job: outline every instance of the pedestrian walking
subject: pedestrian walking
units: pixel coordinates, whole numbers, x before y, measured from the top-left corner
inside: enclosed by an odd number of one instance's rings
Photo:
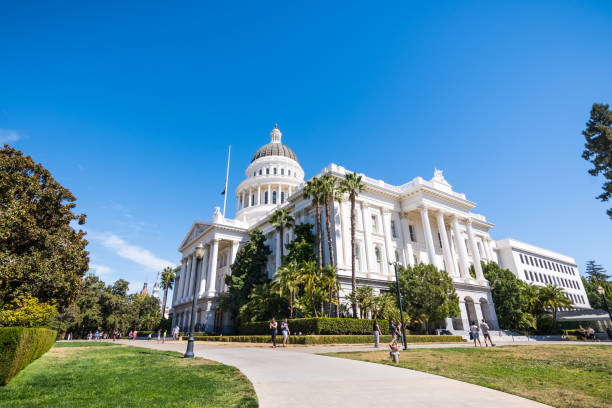
[[[138,331],[136,330],[134,330],[133,333],[133,340],[135,341],[137,339],[137,335]]]
[[[150,341],[152,338],[152,333],[149,333],[147,337],[147,341]]]
[[[161,339],[161,331],[162,330],[158,329],[157,334],[157,343],[160,343]]]
[[[179,336],[179,327],[177,324],[174,329],[172,334],[173,336],[173,340],[178,340]]]
[[[492,347],[495,346],[492,342],[492,340],[489,331],[489,327],[484,318],[483,318],[480,324],[480,327],[483,335],[483,339],[485,343],[485,347],[487,347],[487,338]]]
[[[479,328],[475,321],[473,321],[471,326],[470,327],[470,337],[474,342],[474,346],[477,347],[476,342],[478,341],[479,346],[482,346],[482,343],[480,342],[479,335]]]
[[[276,348],[276,344],[277,328],[278,325],[274,317],[273,317],[269,325],[270,331],[271,332],[272,348]]]
[[[72,332],[68,333],[68,335],[67,340],[70,341],[72,340]]]
[[[374,347],[377,348],[379,347],[379,343],[381,331],[377,321],[376,318],[373,322],[373,332],[375,343]]]
[[[100,334],[98,330],[96,330],[95,333],[95,340],[98,341],[99,339]]]
[[[397,336],[396,334],[397,339],[399,339],[400,344],[403,344],[403,340],[402,327],[402,323],[400,322],[398,322],[397,327]]]
[[[167,332],[168,331],[164,330],[162,340],[162,344],[165,343],[165,340]]]
[[[397,328],[393,321],[391,319],[389,322],[389,331],[392,336],[392,341],[395,341],[397,338]]]
[[[283,347],[286,347],[288,343],[288,339],[290,334],[290,331],[287,318],[285,318],[281,324],[281,331],[283,338]]]

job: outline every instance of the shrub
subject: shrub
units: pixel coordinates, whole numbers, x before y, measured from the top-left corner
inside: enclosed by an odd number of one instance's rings
[[[288,321],[291,333],[301,333],[305,335],[347,335],[370,334],[372,333],[373,320],[365,319],[341,318],[332,318],[322,317],[316,318],[288,319]],[[245,323],[238,328],[238,333],[244,335],[269,334],[269,322],[253,322],[251,323]],[[378,320],[379,326],[383,334],[389,334],[389,322],[385,320]]]
[[[47,325],[53,318],[58,313],[55,305],[51,303],[40,302],[37,298],[29,294],[25,294],[14,298],[10,303],[4,305],[0,312],[0,326],[19,327],[38,327]]]
[[[372,335],[314,335],[298,336],[290,336],[290,344],[362,344],[373,343],[374,340]],[[270,343],[271,339],[269,335],[238,335],[234,336],[194,336],[195,341],[241,342],[262,343]],[[463,342],[462,336],[412,335],[406,335],[407,343],[458,343]],[[379,338],[381,343],[390,342],[392,337],[391,335],[383,335]]]
[[[20,371],[33,361],[49,350],[55,341],[56,332],[52,330],[43,328],[4,327],[0,329],[0,384],[4,385]]]

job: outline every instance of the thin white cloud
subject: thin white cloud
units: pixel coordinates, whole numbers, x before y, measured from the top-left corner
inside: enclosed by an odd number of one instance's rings
[[[113,269],[105,265],[100,264],[90,263],[89,265],[90,269],[94,269],[97,276],[101,276],[111,274],[113,271]]]
[[[9,143],[16,142],[23,138],[21,134],[14,130],[8,129],[0,129],[0,144],[5,143]]]
[[[119,256],[144,266],[152,270],[159,271],[163,270],[166,266],[175,266],[172,262],[163,259],[156,256],[148,250],[136,245],[132,245],[113,233],[99,233],[89,232],[88,235],[91,239],[114,251]]]
[[[143,289],[144,283],[145,282],[130,282],[128,288],[128,293],[138,293]]]

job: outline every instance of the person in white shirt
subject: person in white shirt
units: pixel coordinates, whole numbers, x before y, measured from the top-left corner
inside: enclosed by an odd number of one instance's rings
[[[476,342],[478,341],[479,346],[483,346],[479,338],[479,330],[480,330],[477,324],[477,321],[473,321],[471,326],[470,327],[470,337],[474,342],[474,346],[477,347]]]
[[[480,326],[485,344],[486,348],[487,346],[487,338],[492,347],[495,346],[492,342],[492,340],[489,333],[489,327],[484,318],[483,318],[480,324]]]

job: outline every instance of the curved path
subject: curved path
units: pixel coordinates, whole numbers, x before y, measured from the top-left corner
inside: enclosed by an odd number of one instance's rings
[[[435,407],[488,407],[503,408],[507,407],[526,408],[547,406],[536,402],[491,389],[434,375],[402,368],[353,360],[323,356],[295,351],[291,348],[231,347],[196,343],[195,355],[239,368],[253,383],[261,408],[278,407],[382,407],[386,406]],[[157,349],[185,352],[186,342],[169,342],[164,344],[142,341],[132,342],[120,341],[124,344]]]

